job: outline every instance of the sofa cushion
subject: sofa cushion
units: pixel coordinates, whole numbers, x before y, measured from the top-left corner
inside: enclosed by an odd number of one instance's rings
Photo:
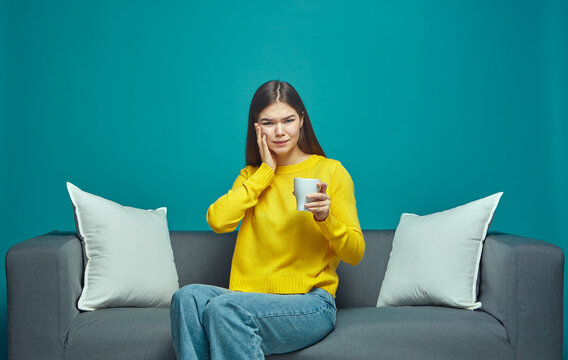
[[[268,359],[288,360],[297,359],[359,360],[372,359],[471,359],[504,360],[513,358],[512,347],[508,344],[506,330],[495,318],[482,311],[473,312],[441,307],[393,307],[383,308],[369,307],[365,308],[348,308],[338,310],[336,329],[320,342],[302,350],[287,354],[271,355]],[[79,314],[69,329],[64,358],[81,360],[104,359],[169,359],[174,360],[175,356],[171,342],[169,309],[156,308],[117,308]]]
[[[175,360],[175,355],[171,338],[169,308],[109,308],[80,313],[73,322],[68,333],[65,349],[65,359],[84,360],[111,360],[115,359],[125,360],[129,359],[136,360]]]
[[[435,305],[472,309],[480,308],[481,304],[477,299],[478,276],[483,244],[490,224],[502,193],[501,192],[452,209],[428,215],[402,214],[399,224],[395,232],[390,257],[376,306]]]
[[[99,308],[129,306],[150,307],[169,306],[172,295],[179,288],[177,275],[166,218],[166,207],[153,210],[144,210],[126,206],[83,191],[71,183],[66,183],[74,208],[78,236],[83,242],[87,259],[84,277],[84,287],[78,302],[78,309],[91,311]]]
[[[237,235],[237,232],[218,234],[211,231],[171,231],[170,236],[176,264],[180,287],[190,284],[197,283],[228,287],[231,261]],[[379,287],[368,285],[381,283],[386,269],[392,242],[395,230],[363,230],[366,243],[365,255],[359,264],[355,266],[342,262],[338,265],[339,285],[336,295],[336,304],[338,308],[351,307],[366,307],[375,306],[379,292]],[[211,264],[215,264],[215,271],[211,271]]]
[[[365,253],[363,258],[357,266],[353,266],[344,262],[340,262],[338,266],[337,271],[339,278],[339,285],[336,294],[336,302],[337,308],[364,307],[376,306],[379,291],[387,265],[392,245],[392,241],[394,234],[394,230],[363,230],[365,242]]]
[[[170,234],[179,281],[180,288],[186,285],[196,283],[213,285],[227,288],[229,284],[230,269],[233,252],[236,240],[237,232],[218,234],[211,231],[172,231]]]
[[[350,308],[338,310],[336,329],[320,342],[302,350],[288,354],[274,355],[267,357],[275,360],[310,359],[343,360],[347,359],[368,360],[384,359],[409,360],[421,359],[428,360],[452,359],[469,360],[500,360],[513,359],[513,350],[507,341],[507,334],[503,326],[493,317],[482,311],[471,312],[458,309],[438,307],[392,307],[372,308]]]

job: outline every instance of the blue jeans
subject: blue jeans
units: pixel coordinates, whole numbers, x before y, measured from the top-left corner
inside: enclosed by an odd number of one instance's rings
[[[336,313],[335,301],[332,295],[322,289],[315,288],[306,294],[285,295],[239,292],[209,285],[192,284],[182,288],[173,295],[171,306],[171,326],[173,343],[177,359],[181,360],[206,359],[230,359],[263,360],[265,355],[290,352],[312,345],[327,336],[335,327]]]

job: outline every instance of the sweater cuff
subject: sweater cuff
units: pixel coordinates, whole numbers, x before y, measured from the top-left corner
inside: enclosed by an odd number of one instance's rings
[[[263,188],[266,188],[271,183],[275,176],[274,172],[270,166],[263,162],[260,166],[255,172],[249,179],[250,180],[259,185]]]
[[[330,212],[327,218],[323,221],[316,221],[316,222],[322,231],[326,239],[333,239],[335,236],[335,231],[340,224],[338,221]]]

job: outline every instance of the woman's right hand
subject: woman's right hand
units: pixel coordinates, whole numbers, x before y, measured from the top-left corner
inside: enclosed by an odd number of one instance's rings
[[[255,129],[256,129],[257,141],[261,158],[263,162],[270,166],[275,172],[277,164],[275,159],[268,147],[266,139],[266,135],[262,133],[261,127],[258,123],[254,123]]]

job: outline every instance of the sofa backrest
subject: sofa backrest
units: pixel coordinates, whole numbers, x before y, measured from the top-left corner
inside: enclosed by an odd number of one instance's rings
[[[200,283],[228,287],[231,261],[237,233],[217,234],[211,231],[171,231],[170,236],[179,278],[180,287],[194,283]],[[339,308],[375,306],[390,254],[394,230],[363,230],[366,247],[364,257],[358,265],[354,266],[341,262],[337,270],[339,277],[339,285],[336,295],[336,303]]]

